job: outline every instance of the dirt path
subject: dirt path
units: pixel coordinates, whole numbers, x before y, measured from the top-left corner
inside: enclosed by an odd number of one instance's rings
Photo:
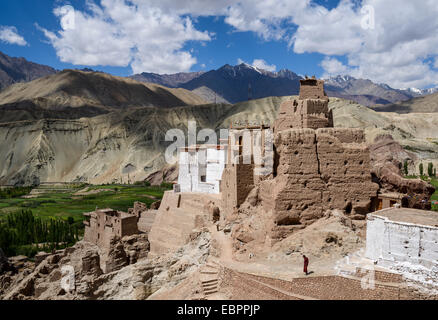
[[[220,257],[211,259],[218,262],[224,266],[235,271],[240,272],[276,278],[286,280],[304,276],[303,271],[303,260],[300,254],[293,257],[286,257],[280,260],[276,259],[271,259],[265,256],[261,257],[255,256],[250,259],[249,257],[242,261],[237,261],[233,256],[232,240],[230,236],[225,234],[221,231],[217,231],[215,224],[209,228],[212,238],[216,240],[221,246],[221,252]],[[327,259],[327,257],[320,258],[310,256],[309,277],[332,275],[337,273],[336,266],[339,259]]]

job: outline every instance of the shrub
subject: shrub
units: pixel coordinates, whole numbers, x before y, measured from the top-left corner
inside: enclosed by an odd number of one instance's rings
[[[434,169],[433,167],[433,163],[429,162],[431,163],[428,163],[428,170],[427,168],[428,172],[428,176],[431,177],[433,176]]]
[[[406,159],[404,162],[404,172],[405,176],[408,176],[409,172],[408,171],[408,162]]]
[[[162,182],[160,186],[162,188],[171,190],[169,189],[173,189],[173,184],[169,182]]]

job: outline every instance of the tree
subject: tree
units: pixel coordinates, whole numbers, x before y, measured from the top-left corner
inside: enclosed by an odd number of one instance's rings
[[[436,175],[436,168],[434,168],[434,172],[433,175],[436,179],[437,176]]]
[[[421,162],[419,166],[420,176],[423,176],[423,169],[424,171],[423,165]]]
[[[429,162],[431,163],[428,163],[428,170],[427,168],[428,172],[428,176],[431,177],[433,176],[433,163]]]
[[[404,172],[405,176],[407,176],[409,172],[408,171],[408,162],[406,159],[404,162]]]

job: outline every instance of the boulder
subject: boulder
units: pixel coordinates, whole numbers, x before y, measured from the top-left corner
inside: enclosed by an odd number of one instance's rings
[[[420,179],[407,179],[402,176],[402,169],[404,161],[412,161],[416,159],[415,155],[404,150],[401,145],[397,142],[389,135],[382,135],[375,138],[374,144],[370,146],[370,155],[372,167],[372,173],[374,180],[379,184],[381,193],[397,193],[405,197],[404,206],[412,208],[431,210],[430,198],[436,189],[430,184]]]

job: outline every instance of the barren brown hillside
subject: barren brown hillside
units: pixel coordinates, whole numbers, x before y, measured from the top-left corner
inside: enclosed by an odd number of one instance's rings
[[[128,78],[117,77],[97,72],[86,72],[75,70],[65,70],[57,74],[41,78],[28,83],[21,83],[11,86],[0,93],[0,105],[28,102],[32,102],[40,107],[51,109],[58,109],[62,107],[81,107],[85,106],[100,107],[111,107],[146,106],[169,107],[201,104],[206,103],[203,99],[187,90],[183,89],[173,89],[155,84],[138,82]]]
[[[234,104],[202,104],[202,99],[183,89],[171,89],[156,85],[144,84],[128,79],[113,77],[105,74],[76,71],[66,71],[28,83],[14,85],[0,93],[0,184],[28,184],[46,181],[86,181],[92,183],[104,183],[121,180],[125,182],[142,180],[165,165],[164,150],[171,143],[165,141],[165,133],[174,127],[186,132],[188,120],[196,120],[198,129],[207,128],[218,129],[227,128],[235,121],[253,121],[268,123],[272,122],[282,101],[291,97],[271,97]],[[331,98],[330,105],[334,112],[335,127],[364,128],[370,143],[378,134],[387,133],[393,135],[395,140],[416,153],[421,158],[429,159],[438,153],[438,114],[411,114],[379,113],[353,102],[338,98]]]
[[[415,98],[405,101],[393,104],[385,105],[378,105],[372,108],[377,111],[388,112],[394,112],[403,114],[408,113],[433,113],[438,112],[438,93],[428,95]]]

